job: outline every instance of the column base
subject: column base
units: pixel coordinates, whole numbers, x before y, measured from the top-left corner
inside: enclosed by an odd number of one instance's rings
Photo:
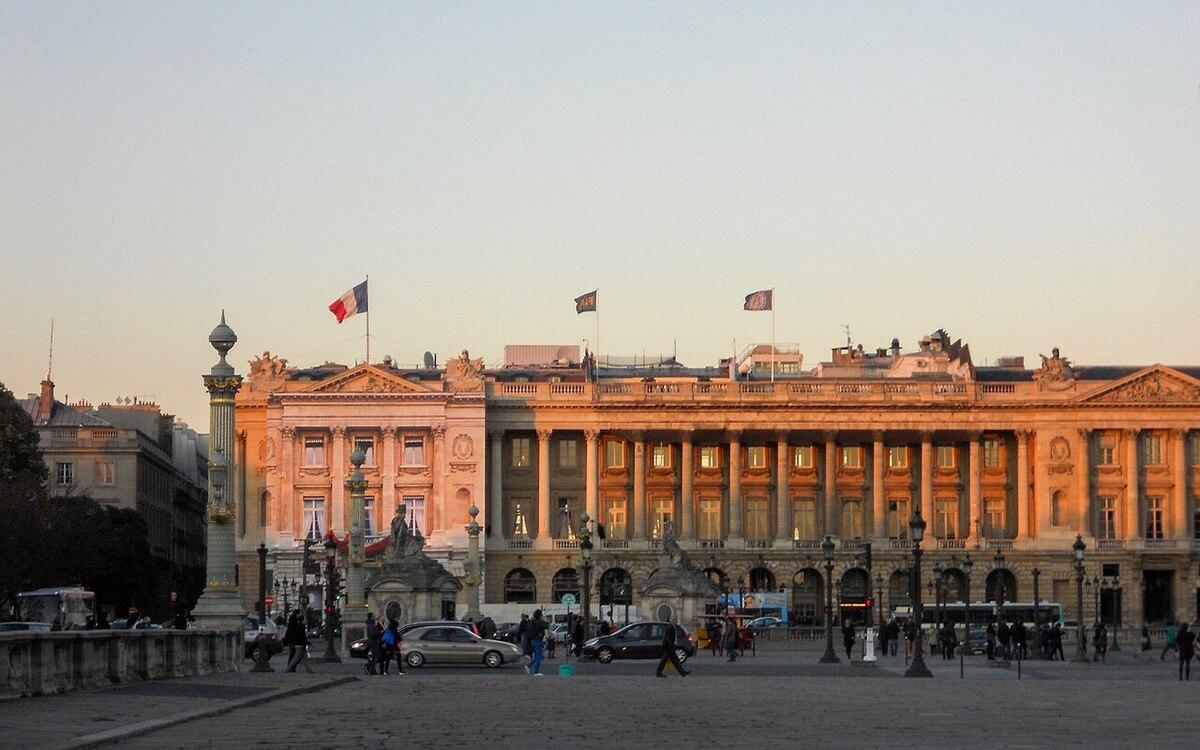
[[[366,637],[366,626],[365,619],[368,610],[364,607],[348,607],[342,610],[342,633],[341,637],[343,653],[349,657],[351,644],[357,640]]]
[[[242,632],[247,612],[236,589],[224,590],[207,589],[201,596],[192,612],[198,629],[221,630]]]

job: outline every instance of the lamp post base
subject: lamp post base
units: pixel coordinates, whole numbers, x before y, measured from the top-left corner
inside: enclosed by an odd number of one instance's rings
[[[828,647],[824,654],[819,661],[819,663],[828,664],[840,663],[840,659],[832,649]]]
[[[932,674],[922,659],[914,659],[910,664],[904,675],[907,678],[932,678]]]

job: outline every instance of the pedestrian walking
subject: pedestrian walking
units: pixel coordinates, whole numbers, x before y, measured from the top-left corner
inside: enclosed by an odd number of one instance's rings
[[[899,624],[893,616],[885,626],[889,632],[890,655],[894,657],[897,656],[900,637],[900,631]]]
[[[1099,661],[1106,660],[1107,642],[1107,632],[1106,627],[1103,623],[1097,622],[1094,627],[1093,638],[1093,661]]]
[[[735,622],[732,618],[728,618],[722,628],[722,650],[727,655],[729,663],[736,660],[738,643],[738,629]]]
[[[1052,631],[1052,642],[1051,661],[1056,654],[1061,661],[1065,661],[1065,654],[1063,648],[1063,632],[1061,624],[1056,622]]]
[[[375,615],[369,611],[366,616],[364,631],[367,653],[364,668],[366,674],[373,675],[377,674],[377,670],[376,665],[379,660],[379,652],[380,644]]]
[[[170,600],[172,612],[172,622],[174,629],[181,630],[186,630],[187,626],[188,612],[186,604],[178,595],[176,591],[172,591],[170,595]]]
[[[885,655],[888,653],[889,639],[890,632],[886,623],[884,625],[879,628],[880,654]]]
[[[955,649],[957,645],[957,637],[952,624],[948,623],[943,625],[942,634],[942,648],[944,660],[953,660],[955,653]]]
[[[290,614],[282,643],[289,648],[289,657],[286,671],[294,673],[302,666],[306,672],[312,672],[306,660],[307,650],[309,642],[304,620],[298,608]]]
[[[995,659],[997,637],[996,630],[994,623],[989,622],[986,629],[986,658],[990,661]]]
[[[1166,653],[1170,650],[1176,650],[1177,632],[1175,625],[1169,624],[1166,628],[1166,644],[1160,655],[1160,660],[1165,660]]]
[[[491,639],[495,636],[497,629],[495,621],[489,616],[485,616],[480,623],[480,636],[486,639]]]
[[[584,640],[584,622],[582,617],[576,616],[572,636],[574,648],[574,654],[577,659],[581,657]]]
[[[1152,651],[1152,646],[1150,632],[1148,625],[1143,624],[1141,628],[1141,639],[1142,637],[1141,650],[1142,653]]]
[[[854,625],[848,619],[843,621],[842,628],[843,645],[846,652],[846,656],[849,661],[852,657],[852,651],[855,644],[856,635]]]
[[[1001,620],[997,628],[997,637],[1000,647],[1001,657],[1006,660],[1010,658],[1011,634],[1011,629],[1007,622]]]
[[[1027,641],[1028,633],[1023,623],[1015,619],[1010,629],[1017,656],[1020,659],[1028,659]]]
[[[669,661],[682,678],[691,673],[683,668],[683,664],[677,653],[676,642],[676,624],[667,622],[664,629],[662,648],[662,655],[656,671],[656,677],[665,678],[664,669]]]
[[[551,659],[555,659],[555,655],[557,643],[556,635],[552,628],[547,627],[545,638],[545,645],[547,658]]]
[[[531,655],[529,627],[530,621],[528,615],[522,613],[520,621],[518,625],[517,632],[518,641],[523,655],[529,658]]]
[[[1177,634],[1177,647],[1179,666],[1179,680],[1190,680],[1190,662],[1195,654],[1196,634],[1189,629],[1187,622],[1181,624]]]
[[[905,648],[906,652],[905,661],[906,665],[913,657],[913,653],[917,631],[917,627],[914,621],[910,619],[905,623]]]
[[[723,651],[722,645],[722,626],[720,621],[714,619],[709,626],[708,631],[708,642],[712,655],[714,656]]]
[[[537,609],[527,626],[527,635],[529,644],[532,651],[532,658],[526,669],[535,676],[541,676],[541,665],[543,657],[544,639],[548,624],[543,618],[541,609]]]

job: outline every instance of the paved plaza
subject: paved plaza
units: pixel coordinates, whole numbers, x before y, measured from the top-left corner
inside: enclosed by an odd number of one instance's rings
[[[100,743],[97,733],[157,720],[167,725],[188,712],[218,713],[129,738],[110,737],[124,746],[164,748],[227,747],[527,747],[538,742],[571,747],[742,747],[787,742],[816,742],[841,747],[893,742],[973,746],[1046,747],[1067,745],[1171,747],[1196,746],[1195,711],[1200,705],[1200,673],[1192,683],[1176,681],[1173,662],[1121,652],[1104,664],[1026,663],[1018,670],[989,667],[981,657],[969,658],[961,680],[957,661],[929,660],[935,680],[902,680],[903,657],[884,659],[879,667],[816,664],[821,649],[770,642],[734,664],[703,652],[689,662],[690,677],[653,678],[654,662],[580,664],[574,677],[557,676],[560,660],[547,662],[547,677],[532,678],[516,665],[493,672],[473,667],[426,667],[401,676],[365,676],[360,662],[314,665],[315,674],[230,674],[142,684],[55,697],[16,700],[0,704],[0,745],[7,747],[57,747]],[[295,688],[297,694],[274,693]]]

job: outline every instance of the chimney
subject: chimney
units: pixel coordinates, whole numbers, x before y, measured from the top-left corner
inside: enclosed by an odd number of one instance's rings
[[[48,422],[51,416],[54,398],[54,383],[48,379],[41,381],[41,393],[39,401],[36,421],[40,423]]]

